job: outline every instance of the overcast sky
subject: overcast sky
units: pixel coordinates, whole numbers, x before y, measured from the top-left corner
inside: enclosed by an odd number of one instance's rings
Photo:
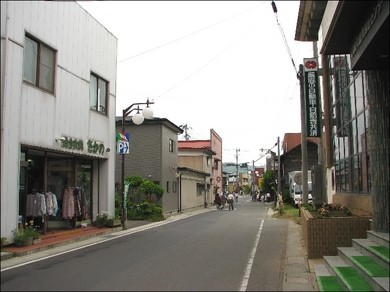
[[[299,1],[275,1],[279,26],[270,1],[78,1],[78,3],[112,33],[118,40],[118,63],[116,112],[119,117],[123,109],[135,102],[145,102],[148,97],[153,102],[154,117],[166,118],[178,126],[185,124],[190,128],[188,132],[192,140],[209,139],[210,129],[214,129],[222,138],[223,148],[223,162],[235,162],[236,149],[240,149],[238,156],[239,163],[257,160],[264,155],[260,150],[270,148],[277,142],[277,136],[282,141],[285,133],[301,132],[299,82],[296,77],[296,71],[305,58],[313,57],[312,43],[298,42],[294,40],[299,7]],[[288,43],[289,51],[284,41],[280,26]],[[264,158],[257,161],[256,165],[264,164]],[[185,138],[180,134],[179,140]]]

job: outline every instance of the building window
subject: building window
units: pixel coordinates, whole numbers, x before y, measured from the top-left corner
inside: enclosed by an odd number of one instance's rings
[[[218,160],[215,159],[214,162],[214,169],[217,170],[219,169],[218,164]]]
[[[98,76],[94,74],[91,74],[90,81],[90,109],[103,113],[103,114],[107,114],[107,104],[108,82]]]
[[[171,139],[169,139],[169,152],[174,153],[175,146],[175,142]]]
[[[205,187],[204,183],[197,183],[196,186],[196,194],[197,196],[201,196],[203,195],[205,190]]]
[[[175,193],[177,192],[177,182],[172,182],[172,192]]]
[[[365,79],[364,71],[351,71],[350,65],[351,61],[349,55],[337,55],[329,57],[328,65],[334,74],[331,75],[329,82],[330,93],[329,98],[331,102],[330,106],[330,110],[333,114],[333,118],[332,144],[334,148],[330,155],[333,155],[333,160],[335,168],[335,175],[334,179],[336,186],[336,191],[341,192],[370,193],[370,175],[368,171],[368,155],[366,143],[366,132],[368,128],[368,106],[365,102],[369,93],[364,85],[368,82]]]
[[[168,180],[166,183],[166,192],[169,193],[170,191],[170,183]]]
[[[34,85],[39,88],[54,94],[55,66],[55,57],[56,51],[48,46],[29,36],[25,36],[25,41],[23,61],[23,79],[27,82]]]

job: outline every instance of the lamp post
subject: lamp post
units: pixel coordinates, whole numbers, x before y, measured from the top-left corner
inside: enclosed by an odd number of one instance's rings
[[[233,191],[239,192],[239,172],[238,157],[238,152],[240,152],[240,151],[239,147],[237,150],[236,148],[236,186],[234,190]]]
[[[150,102],[148,98],[145,103],[134,103],[122,111],[122,135],[126,134],[125,133],[125,118],[131,113],[137,109],[137,113],[131,118],[134,124],[138,125],[143,124],[144,118],[149,119],[153,118],[153,110],[149,106],[150,104],[154,104],[154,102]],[[125,223],[127,219],[127,215],[125,189],[124,175],[125,171],[125,155],[128,154],[129,149],[129,145],[127,145],[127,153],[121,153],[122,157],[121,174],[121,202],[122,200],[121,209],[121,220],[122,228],[126,230]],[[146,107],[142,109],[139,105],[146,105]],[[132,107],[136,106],[136,108]],[[126,142],[129,143],[129,141]]]
[[[280,140],[279,135],[277,139],[278,151],[278,174],[277,189],[277,193],[280,194],[281,192],[281,175],[280,158]]]

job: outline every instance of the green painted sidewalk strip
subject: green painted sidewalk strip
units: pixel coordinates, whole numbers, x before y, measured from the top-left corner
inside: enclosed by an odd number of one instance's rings
[[[389,277],[389,270],[381,266],[377,263],[370,257],[366,256],[351,256],[352,261],[354,262],[365,271],[372,277]]]
[[[336,291],[343,291],[336,279],[336,277],[332,276],[318,276],[317,279],[319,290],[320,291],[331,291],[329,292]]]
[[[338,275],[343,281],[350,291],[374,291],[374,290],[352,267],[347,267],[344,266],[340,267],[334,267],[334,269]]]
[[[389,262],[389,248],[384,246],[369,246],[368,249],[372,251],[372,252],[386,261]]]

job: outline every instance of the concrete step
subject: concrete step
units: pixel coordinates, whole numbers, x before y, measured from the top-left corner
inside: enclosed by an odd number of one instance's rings
[[[336,277],[339,284],[344,291],[374,291],[374,287],[371,286],[354,268],[350,266],[339,256],[324,256],[325,264],[326,267],[332,276]]]
[[[367,232],[367,238],[363,239],[352,239],[352,247],[338,247],[338,256],[323,256],[324,264],[314,266],[315,273],[320,291],[356,291],[389,291],[389,233],[382,233],[369,230]]]
[[[389,271],[387,268],[383,267],[376,262],[372,257],[366,256],[362,254],[352,247],[338,247],[338,253],[341,258],[350,266],[355,269],[360,276],[373,287],[375,291],[389,291]]]
[[[321,291],[343,291],[342,287],[341,286],[338,281],[336,276],[331,275],[326,266],[321,264],[322,265],[314,265],[314,269],[318,286],[320,292]]]
[[[385,233],[373,231],[371,230],[367,230],[367,238],[376,243],[383,246],[389,247],[389,233]]]
[[[368,239],[352,239],[352,247],[354,248],[362,254],[371,257],[376,261],[383,267],[389,269],[389,247],[384,245],[381,245],[367,238]]]

